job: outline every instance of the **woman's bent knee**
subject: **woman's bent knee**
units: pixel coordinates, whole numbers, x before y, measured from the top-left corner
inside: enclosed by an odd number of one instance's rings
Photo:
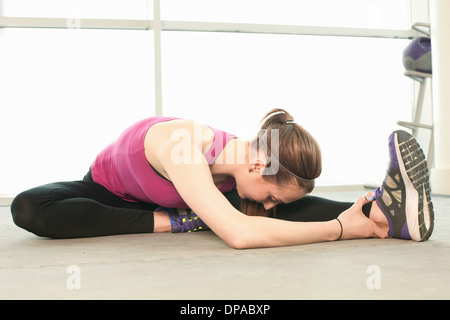
[[[26,192],[22,192],[13,199],[11,206],[11,211],[13,220],[16,225],[23,228],[30,224],[30,220],[32,215],[31,210],[32,212],[32,207],[31,202]]]
[[[38,200],[31,190],[20,193],[14,198],[11,204],[11,208],[12,218],[14,222],[17,226],[35,234],[41,236],[45,236],[44,232],[42,217],[39,215]]]

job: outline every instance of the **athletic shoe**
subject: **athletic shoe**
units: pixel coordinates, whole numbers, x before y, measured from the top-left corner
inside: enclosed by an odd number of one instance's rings
[[[375,190],[375,200],[385,215],[389,223],[389,230],[388,235],[393,238],[410,239],[417,241],[425,241],[431,236],[434,225],[434,213],[430,195],[429,174],[426,160],[423,152],[416,140],[408,133],[402,130],[392,132],[389,138],[389,146],[390,160],[386,177],[381,187]]]
[[[194,213],[189,209],[174,209],[159,207],[154,211],[157,212],[164,211],[168,212],[171,224],[171,232],[176,233],[193,232],[198,231],[209,230],[209,227]]]

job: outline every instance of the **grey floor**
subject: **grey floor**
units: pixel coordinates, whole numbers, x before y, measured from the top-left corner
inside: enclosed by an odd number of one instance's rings
[[[154,234],[117,236],[71,240],[50,240],[39,238],[14,226],[11,220],[9,206],[0,206],[0,299],[219,299],[450,299],[450,198],[434,196],[433,200],[436,213],[435,232],[429,241],[422,243],[392,239],[381,240],[377,239],[355,240],[268,249],[233,250],[211,232],[180,234]],[[363,192],[339,192],[315,193],[329,198],[353,201]]]

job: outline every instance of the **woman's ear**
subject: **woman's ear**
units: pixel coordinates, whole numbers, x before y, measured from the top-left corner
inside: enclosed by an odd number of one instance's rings
[[[251,161],[248,167],[250,173],[252,172],[256,172],[261,174],[263,170],[264,170],[266,166],[266,162],[262,160],[258,159],[257,160]]]

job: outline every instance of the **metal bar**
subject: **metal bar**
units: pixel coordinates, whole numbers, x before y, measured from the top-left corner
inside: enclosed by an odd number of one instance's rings
[[[422,115],[422,112],[425,94],[426,84],[426,78],[423,78],[423,80],[420,85],[417,99],[417,103],[414,118],[414,123],[420,123]]]
[[[412,30],[371,29],[367,28],[355,28],[333,27],[311,26],[287,25],[254,24],[236,23],[199,22],[182,21],[162,21],[162,31],[186,31],[209,32],[251,33],[268,34],[280,34],[303,35],[328,36],[363,37],[393,38],[406,39],[410,39],[418,36],[419,32]]]
[[[161,31],[160,8],[160,0],[153,0],[154,7],[153,9],[154,13],[153,20],[154,44],[154,61],[155,93],[155,115],[162,115],[162,68],[161,45]]]
[[[401,126],[403,126],[409,128],[413,130],[417,128],[422,128],[431,130],[433,129],[433,125],[422,124],[420,123],[410,122],[402,121],[398,121],[397,124]]]
[[[72,24],[72,18],[47,18],[25,17],[12,17],[0,16],[0,28],[44,28],[67,29],[73,28]],[[79,19],[77,28],[84,29],[109,29],[132,30],[147,30],[152,29],[152,21],[148,20],[132,20],[110,19]]]
[[[413,30],[376,29],[364,28],[325,27],[317,26],[282,25],[260,24],[232,23],[206,22],[176,21],[161,21],[161,31],[177,31],[210,32],[247,33],[272,34],[309,35],[322,36],[366,37],[387,38],[411,39],[421,35],[417,31]],[[0,16],[0,28],[68,28],[70,18],[48,18],[26,17],[12,17]],[[146,20],[95,19],[79,19],[80,29],[117,29],[148,30],[153,28],[152,21]]]

